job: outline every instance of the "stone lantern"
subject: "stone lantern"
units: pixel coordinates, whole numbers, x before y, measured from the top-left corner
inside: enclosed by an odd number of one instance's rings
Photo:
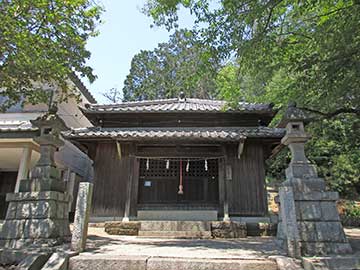
[[[304,122],[306,118],[303,112],[294,105],[290,105],[287,110],[284,117],[278,126],[286,128],[286,134],[281,142],[291,150],[291,161],[286,171],[286,181],[284,181],[279,189],[279,195],[280,211],[277,238],[282,245],[287,251],[289,256],[295,257],[308,256],[319,256],[323,255],[351,253],[352,251],[343,229],[336,206],[336,202],[339,197],[337,192],[326,191],[325,183],[323,179],[318,177],[316,166],[312,164],[307,158],[304,150],[305,144],[311,137],[304,131]]]
[[[69,241],[71,236],[68,220],[68,208],[69,196],[65,192],[65,183],[62,181],[60,171],[56,166],[54,160],[54,154],[64,143],[60,138],[60,132],[66,129],[65,123],[56,114],[56,109],[52,108],[48,113],[31,122],[33,125],[39,128],[41,135],[33,139],[40,145],[40,159],[31,171],[31,178],[20,181],[19,193],[8,193],[6,199],[9,203],[7,214],[0,236],[0,243],[7,248],[20,248],[31,245],[44,246],[54,246]]]

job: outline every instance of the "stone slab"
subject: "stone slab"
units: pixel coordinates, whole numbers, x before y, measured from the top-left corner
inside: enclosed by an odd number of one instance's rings
[[[212,236],[211,231],[139,231],[139,237],[156,238],[160,238],[179,239],[207,239],[212,238]]]
[[[289,256],[294,257],[300,257],[300,236],[297,224],[296,209],[294,198],[294,193],[292,187],[281,187],[279,190],[279,195],[281,210],[281,217],[283,228],[284,235],[286,236],[284,245],[288,252]]]
[[[30,192],[30,191],[34,192],[51,191],[64,192],[65,190],[65,182],[59,179],[47,178],[32,178],[28,180],[21,180],[19,188],[20,193],[21,192]]]
[[[24,258],[17,266],[17,270],[38,270],[42,269],[42,268],[49,258],[50,258],[51,254],[31,254]]]
[[[75,215],[71,243],[71,249],[77,251],[81,251],[85,249],[87,237],[89,218],[90,214],[92,197],[93,189],[93,184],[86,182],[80,182],[79,186],[77,198]]]
[[[84,257],[80,256],[76,256],[69,259],[69,270],[111,270],[115,269],[120,270],[146,270],[146,266],[148,257],[140,256],[118,256],[114,257],[110,256],[98,256],[88,256]]]
[[[191,232],[198,231],[210,231],[211,229],[211,224],[210,222],[200,221],[141,221],[140,230],[141,231],[193,231]]]
[[[301,163],[294,163],[290,162],[288,169],[287,167],[285,171],[286,177],[287,179],[306,178],[313,178],[318,176],[317,173],[316,166],[308,163],[307,162]]]
[[[44,191],[42,192],[29,192],[11,193],[7,193],[6,197],[6,201],[10,202],[15,201],[26,201],[45,200],[54,200],[64,202],[68,202],[69,198],[70,198],[68,194],[56,191]]]
[[[349,243],[324,242],[320,242],[318,241],[316,242],[302,242],[301,245],[302,252],[303,256],[325,256],[331,254],[335,255],[344,254],[350,254],[352,253],[352,249]]]
[[[28,254],[25,252],[18,251],[13,249],[0,249],[0,265],[8,265],[17,264],[23,260]]]
[[[278,268],[278,270],[303,270],[302,265],[301,267],[301,262],[300,260],[296,260],[292,258],[281,256],[273,256],[270,258],[274,258],[276,261]]]
[[[112,222],[106,222],[104,226],[105,228],[105,232],[112,235],[138,235],[139,230],[141,225],[140,222],[132,221],[126,222],[118,221],[114,221]]]
[[[45,264],[41,269],[42,270],[67,270],[69,257],[67,254],[61,253],[53,253],[46,263]]]
[[[333,256],[331,257],[323,257],[309,258],[305,257],[302,259],[304,268],[306,270],[338,270],[336,269],[349,270],[360,269],[360,258],[355,256]]]
[[[247,229],[247,235],[250,236],[275,236],[277,232],[277,228],[278,224],[276,223],[263,222],[259,223],[246,223]]]
[[[316,225],[317,239],[322,242],[342,242],[347,243],[348,241],[347,240],[341,224],[340,222],[317,222]]]
[[[195,259],[173,258],[149,258],[147,265],[147,270],[180,270],[184,269],[193,270],[247,270],[277,270],[277,265],[275,261],[271,260],[255,260],[251,259],[247,260],[246,259],[240,260],[206,259]]]
[[[213,221],[218,219],[218,211],[214,210],[138,210],[137,213],[138,220],[158,220],[179,221],[177,220],[184,221]]]
[[[216,222],[211,222],[211,231],[212,237],[217,238],[245,238],[247,235],[247,228],[246,223],[235,222],[231,221],[230,222],[220,221],[214,221]]]

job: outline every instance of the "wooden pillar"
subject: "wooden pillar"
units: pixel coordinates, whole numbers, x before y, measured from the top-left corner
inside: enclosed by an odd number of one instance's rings
[[[132,177],[133,175],[132,182],[131,202],[130,213],[130,215],[136,217],[137,215],[138,194],[139,186],[139,177],[140,161],[139,159],[134,157],[133,160],[133,172]]]
[[[226,161],[227,159],[225,157],[225,162],[223,162],[224,169],[223,170],[225,173],[223,178],[224,184],[224,206],[223,204],[224,210],[224,214],[223,221],[230,221],[229,212],[228,195],[227,185],[226,168]]]
[[[226,170],[226,158],[223,158],[219,159],[219,200],[221,209],[220,210],[220,215],[222,212],[224,221],[228,221],[230,220],[229,215],[229,209],[227,191],[226,174],[225,176]]]
[[[226,168],[228,162],[227,153],[225,146],[224,147],[223,145],[222,150],[224,157],[222,164],[222,168],[223,188],[223,212],[224,216],[223,217],[223,221],[230,221],[229,212],[228,193],[227,181]]]
[[[29,170],[31,158],[31,152],[32,152],[31,148],[27,147],[25,147],[24,149],[23,147],[22,155],[20,161],[17,177],[16,182],[14,193],[19,193],[20,181],[27,178]]]
[[[125,204],[124,215],[122,220],[123,222],[127,222],[129,221],[131,202],[131,198],[132,184],[133,166],[131,166],[131,163],[132,159],[128,157],[127,156],[128,161],[128,165],[127,168],[129,168],[129,174],[127,184],[126,200]]]

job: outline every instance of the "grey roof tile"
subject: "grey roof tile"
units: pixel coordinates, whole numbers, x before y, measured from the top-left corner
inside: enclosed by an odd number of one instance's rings
[[[38,130],[38,128],[33,126],[30,121],[26,120],[0,120],[0,131],[3,132],[8,132],[27,131],[34,131]]]
[[[98,113],[107,112],[223,112],[272,112],[272,106],[268,104],[252,104],[243,102],[239,104],[237,108],[233,108],[227,107],[227,102],[223,101],[202,99],[188,98],[185,100],[175,99],[167,99],[143,101],[130,102],[126,102],[115,104],[102,105],[92,104],[83,109],[88,113],[94,112]]]
[[[87,128],[80,128],[67,131],[63,133],[64,137],[70,139],[93,138],[109,138],[123,140],[155,139],[193,139],[206,140],[229,141],[238,141],[247,138],[281,138],[285,135],[285,130],[280,128],[258,127],[203,127],[199,128],[193,127],[180,127],[158,128],[154,127],[148,128],[141,127],[137,128],[108,128],[91,127]]]

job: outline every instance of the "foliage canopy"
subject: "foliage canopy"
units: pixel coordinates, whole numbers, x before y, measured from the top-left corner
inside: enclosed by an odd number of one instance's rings
[[[152,51],[142,51],[132,59],[130,72],[124,83],[123,94],[124,101],[169,98],[177,97],[182,90],[188,97],[206,98],[212,98],[216,97],[216,89],[215,78],[219,67],[219,63],[216,57],[211,55],[206,47],[198,41],[195,32],[186,30],[179,30],[170,36],[169,42],[161,43]]]
[[[321,174],[326,178],[330,186],[345,194],[355,194],[360,192],[359,169],[360,165],[359,140],[360,119],[360,1],[350,1],[337,0],[305,1],[275,0],[258,1],[236,0],[174,0],[170,1],[156,0],[148,0],[143,10],[147,15],[152,17],[155,25],[164,26],[168,29],[177,28],[179,7],[189,9],[196,18],[196,25],[202,41],[208,46],[210,51],[222,59],[236,59],[232,63],[225,66],[218,72],[216,84],[220,97],[229,100],[234,104],[243,99],[250,102],[273,102],[283,108],[291,101],[297,102],[298,106],[316,115],[316,120],[308,127],[313,136],[308,148],[309,157],[319,165]],[[287,152],[283,154],[270,164],[270,175],[277,177],[283,172]]]
[[[63,100],[71,93],[67,81],[68,75],[74,71],[92,82],[95,78],[92,68],[86,64],[86,59],[90,58],[90,53],[85,47],[86,42],[89,37],[97,35],[96,26],[100,21],[100,14],[103,9],[92,0],[2,0],[0,6],[0,86],[2,90],[1,94],[8,97],[7,102],[2,105],[4,109],[20,101],[24,98],[31,103],[47,102],[49,93],[45,92],[43,86],[58,87],[61,91]]]

